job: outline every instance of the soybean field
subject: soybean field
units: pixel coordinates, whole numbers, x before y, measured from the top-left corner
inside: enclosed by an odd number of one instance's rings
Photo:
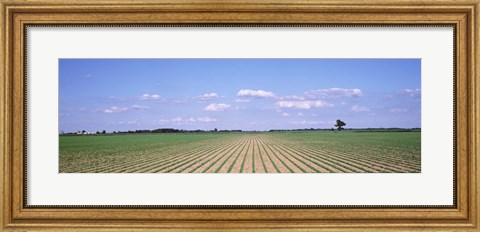
[[[406,132],[377,132],[343,131],[339,132],[325,131],[310,131],[290,132],[242,132],[170,133],[88,135],[59,136],[59,173],[66,173],[417,173],[421,172],[421,133],[412,131]]]

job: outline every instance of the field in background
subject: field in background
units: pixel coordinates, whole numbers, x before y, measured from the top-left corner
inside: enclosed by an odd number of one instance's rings
[[[421,145],[420,132],[370,132],[348,131],[335,132],[327,131],[306,131],[302,132],[287,132],[195,133],[102,135],[60,136],[60,150],[59,173],[66,173],[252,173],[413,173],[419,173],[421,169]]]

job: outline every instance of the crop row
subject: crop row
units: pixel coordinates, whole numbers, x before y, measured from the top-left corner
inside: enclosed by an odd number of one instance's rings
[[[318,146],[314,144],[301,143],[267,134],[240,134],[234,136],[222,137],[201,141],[186,143],[181,146],[164,146],[154,149],[118,151],[118,154],[109,155],[90,162],[86,159],[79,159],[79,164],[71,168],[72,172],[99,173],[227,173],[387,173],[420,172],[420,161],[405,159],[406,156],[379,152],[377,151],[370,154],[341,151]]]

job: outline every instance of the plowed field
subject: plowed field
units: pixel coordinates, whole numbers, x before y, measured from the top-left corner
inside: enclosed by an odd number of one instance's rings
[[[60,153],[59,172],[64,173],[417,173],[421,171],[420,132],[339,132],[313,131],[311,132],[276,132],[242,133],[194,133],[160,134],[106,135],[71,136],[60,136]]]

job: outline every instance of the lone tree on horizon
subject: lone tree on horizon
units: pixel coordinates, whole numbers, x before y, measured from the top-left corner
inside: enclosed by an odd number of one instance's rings
[[[337,127],[337,130],[340,131],[345,128],[342,127],[346,126],[346,123],[339,119],[337,119],[336,122],[337,123],[333,126]]]

